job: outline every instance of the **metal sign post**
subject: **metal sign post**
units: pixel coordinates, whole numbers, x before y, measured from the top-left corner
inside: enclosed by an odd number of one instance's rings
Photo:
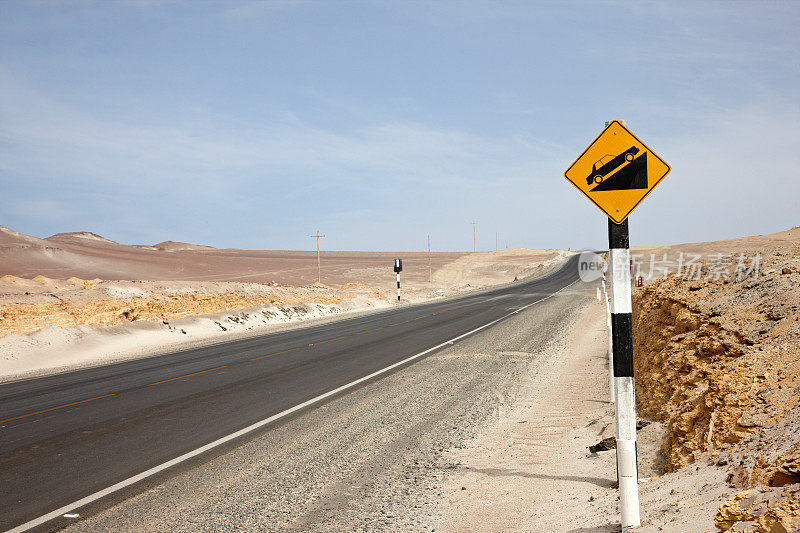
[[[396,273],[397,281],[397,300],[400,301],[400,273],[402,270],[402,259],[394,259],[394,272]]]
[[[607,122],[603,131],[565,172],[565,177],[570,182],[608,217],[610,312],[611,325],[612,391],[615,410],[617,473],[619,483],[621,523],[624,529],[640,525],[636,444],[636,413],[632,332],[631,281],[628,216],[670,171],[670,166],[625,127],[624,121],[613,120]]]

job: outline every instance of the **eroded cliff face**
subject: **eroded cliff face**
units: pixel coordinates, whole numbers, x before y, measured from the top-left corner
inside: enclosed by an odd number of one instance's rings
[[[664,447],[667,470],[674,470],[695,461],[698,453],[736,443],[749,434],[749,423],[743,419],[744,426],[738,424],[748,404],[752,379],[748,378],[752,365],[742,358],[748,346],[735,335],[704,319],[684,303],[671,297],[660,283],[645,289],[638,299],[634,314],[635,345],[637,380],[637,396],[640,413],[648,417],[668,423],[670,430],[669,437]]]
[[[673,275],[635,291],[633,312],[637,402],[640,414],[665,423],[669,433],[663,445],[666,471],[675,471],[703,457],[730,468],[729,484],[738,488],[784,487],[759,504],[756,518],[747,518],[757,511],[740,503],[750,497],[741,492],[721,507],[716,522],[722,531],[791,531],[799,517],[800,477],[800,394],[800,266],[796,254],[775,253],[764,258],[759,274],[738,280],[711,277],[707,268],[701,280],[687,281]]]
[[[186,317],[264,306],[282,306],[310,302],[339,306],[343,300],[357,298],[386,300],[382,292],[365,285],[352,283],[336,288],[316,284],[304,287],[289,287],[271,283],[117,281],[69,279],[57,280],[39,276],[31,280],[5,276],[0,279],[0,335],[30,333],[49,326],[108,325],[121,325],[138,321],[168,321]],[[12,292],[8,287],[18,289]]]

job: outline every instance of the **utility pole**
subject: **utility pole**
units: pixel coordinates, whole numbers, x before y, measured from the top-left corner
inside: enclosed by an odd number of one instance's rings
[[[431,255],[431,247],[430,234],[428,234],[428,253],[429,273],[429,283],[432,283],[432,276]]]
[[[496,232],[496,251],[500,250],[499,249],[498,242],[499,236],[499,232]]]
[[[473,227],[473,252],[476,252],[476,228],[477,222],[473,221],[472,223]]]
[[[321,235],[317,229],[316,234],[311,236],[312,238],[316,238],[317,246],[317,253],[318,275],[318,282],[321,283],[321,279],[320,256],[320,243],[319,239],[325,237],[325,235]]]

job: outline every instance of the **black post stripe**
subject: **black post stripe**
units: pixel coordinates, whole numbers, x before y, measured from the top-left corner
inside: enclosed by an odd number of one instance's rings
[[[609,217],[608,222],[609,249],[625,249],[629,248],[629,238],[628,219],[624,220],[621,224],[615,224]]]
[[[631,313],[612,313],[611,317],[612,327],[613,367],[615,377],[634,377],[633,357],[632,334],[632,317]]]
[[[400,288],[400,281],[397,281],[397,288]]]
[[[615,377],[634,377],[632,336],[632,313],[612,313],[611,317],[612,327],[613,369]],[[608,228],[609,249],[629,249],[629,231],[627,218],[619,225],[608,219]],[[619,279],[615,272],[611,275],[612,293],[615,284],[627,282],[623,279]],[[628,265],[622,267],[627,269]]]

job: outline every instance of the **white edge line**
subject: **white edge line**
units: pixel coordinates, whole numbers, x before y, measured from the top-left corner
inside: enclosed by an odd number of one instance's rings
[[[254,431],[286,416],[373,378],[421,357],[440,348],[450,345],[457,341],[493,325],[536,304],[548,299],[554,296],[563,290],[572,286],[580,280],[575,281],[553,293],[518,309],[486,324],[384,368],[271,416],[235,432],[126,479],[11,529],[5,533],[21,533],[43,524],[68,512],[84,506],[145,479]]]

